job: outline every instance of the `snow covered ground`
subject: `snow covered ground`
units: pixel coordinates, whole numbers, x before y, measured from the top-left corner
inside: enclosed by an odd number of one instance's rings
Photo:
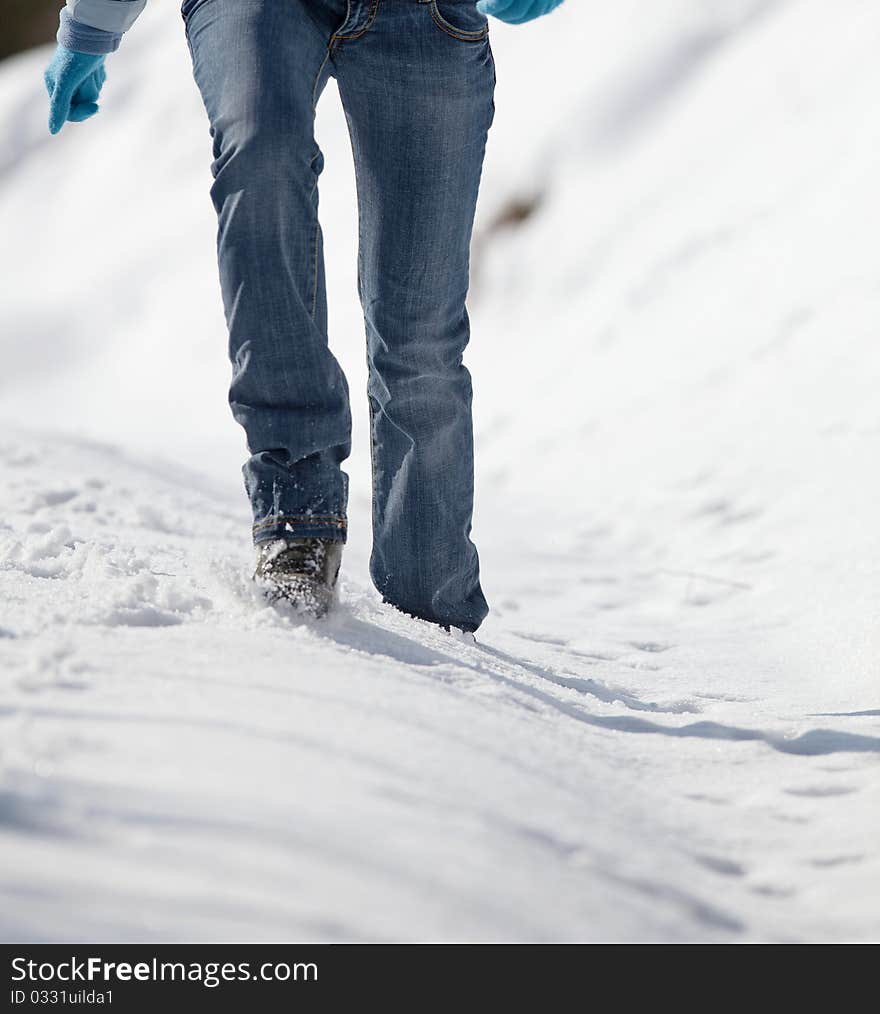
[[[613,5],[574,0],[544,22],[518,30],[492,25],[500,88],[475,244],[470,366],[475,376],[479,476],[476,532],[492,614],[472,646],[381,605],[366,579],[369,523],[362,327],[354,290],[354,195],[347,135],[332,84],[319,107],[332,340],[352,383],[356,408],[351,531],[339,610],[324,623],[306,623],[262,604],[251,590],[247,507],[238,484],[243,442],[224,401],[228,373],[207,193],[209,142],[174,4],[156,0],[111,62],[104,107],[96,121],[48,137],[40,78],[45,51],[0,66],[0,804],[0,938],[11,940],[875,940],[880,938],[880,447],[879,64],[880,12],[874,0],[625,0]]]

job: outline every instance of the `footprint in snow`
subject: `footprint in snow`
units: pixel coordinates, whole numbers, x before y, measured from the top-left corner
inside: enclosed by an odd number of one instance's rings
[[[28,511],[36,511],[48,507],[55,507],[68,503],[80,495],[80,491],[76,489],[66,488],[65,489],[47,490],[35,493],[31,500]]]
[[[810,865],[817,868],[833,868],[848,865],[855,865],[864,861],[865,856],[860,854],[849,854],[826,857],[821,857],[810,860]]]
[[[662,653],[671,649],[673,645],[659,642],[645,641],[636,641],[632,642],[628,642],[630,646],[640,651],[648,653]]]
[[[799,797],[814,798],[828,798],[852,794],[859,791],[858,787],[848,786],[836,786],[828,785],[826,786],[812,786],[789,788],[783,790],[786,794]]]
[[[778,885],[770,884],[757,884],[750,889],[753,894],[764,897],[770,898],[787,899],[793,897],[796,893],[795,888]]]
[[[726,858],[704,854],[700,854],[693,857],[698,864],[713,872],[726,877],[742,877],[746,875],[747,871],[742,865],[732,860]]]

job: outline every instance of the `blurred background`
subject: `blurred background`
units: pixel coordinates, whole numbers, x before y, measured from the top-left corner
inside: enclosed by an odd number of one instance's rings
[[[4,28],[0,44],[0,59],[35,46],[49,42],[54,38],[58,25],[58,12],[61,5],[55,0],[3,0],[3,20]]]
[[[568,0],[557,13],[525,27],[491,26],[499,85],[474,237],[469,366],[474,376],[477,447],[476,537],[492,612],[473,656],[380,607],[368,585],[370,502],[363,325],[356,294],[356,207],[349,137],[332,80],[318,107],[317,135],[327,161],[320,185],[333,348],[349,377],[354,413],[350,531],[341,610],[315,631],[270,615],[249,592],[249,519],[238,472],[246,451],[225,399],[229,376],[209,199],[211,146],[175,0],[154,0],[108,63],[100,115],[50,138],[43,81],[59,4],[4,0],[0,70],[0,724],[0,830],[9,845],[0,884],[0,931],[59,937],[519,939],[868,939],[877,936],[880,601],[880,249],[880,8],[875,0]]]

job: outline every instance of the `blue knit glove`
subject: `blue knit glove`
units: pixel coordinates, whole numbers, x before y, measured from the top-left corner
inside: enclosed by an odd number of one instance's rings
[[[550,12],[560,4],[563,0],[481,0],[477,4],[477,8],[483,15],[490,15],[510,24],[520,24],[533,20]]]
[[[105,54],[95,55],[80,53],[58,45],[51,61],[44,74],[44,79],[50,99],[49,129],[51,134],[57,134],[66,121],[77,122],[83,121],[98,112],[97,100],[106,77]]]

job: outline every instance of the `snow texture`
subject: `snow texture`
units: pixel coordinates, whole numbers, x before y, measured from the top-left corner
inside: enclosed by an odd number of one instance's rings
[[[472,315],[479,475],[476,532],[492,614],[472,644],[382,606],[368,583],[369,477],[362,323],[355,292],[355,201],[348,136],[332,83],[318,108],[332,340],[354,391],[351,527],[337,610],[314,623],[263,603],[250,580],[249,516],[237,473],[245,451],[226,404],[227,367],[208,194],[210,143],[174,4],[155,3],[111,60],[101,115],[49,138],[41,77],[48,50],[16,58],[0,67],[0,353],[0,937],[9,940],[876,940],[880,935],[880,634],[880,352],[878,7],[875,0],[665,0],[600,4],[582,0],[527,28],[491,27],[500,84],[475,240]]]

